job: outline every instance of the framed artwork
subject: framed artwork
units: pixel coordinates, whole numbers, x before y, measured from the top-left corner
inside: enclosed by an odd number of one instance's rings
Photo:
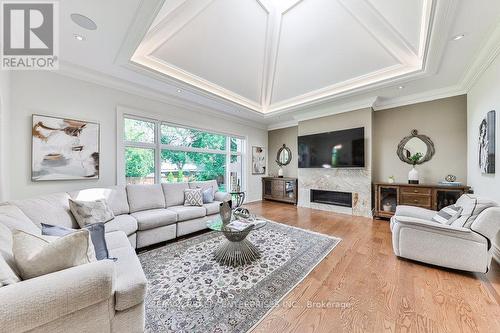
[[[266,159],[265,148],[261,147],[253,146],[252,149],[252,174],[254,175],[265,174],[266,170]]]
[[[68,180],[91,179],[99,179],[99,157],[100,145],[99,140],[100,136],[100,132],[99,124],[85,121],[39,115],[32,115],[32,181]]]
[[[479,166],[482,173],[487,174],[495,174],[495,158],[496,120],[496,116],[495,111],[490,111],[482,121],[479,128]]]

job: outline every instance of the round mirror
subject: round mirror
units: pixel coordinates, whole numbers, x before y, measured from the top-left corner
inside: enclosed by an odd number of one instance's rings
[[[276,161],[277,163],[280,167],[288,165],[291,161],[292,157],[292,153],[290,149],[284,144],[283,145],[278,151]]]
[[[431,139],[427,136],[419,134],[417,130],[413,130],[410,136],[408,136],[402,139],[398,146],[397,154],[401,161],[410,164],[421,164],[431,159],[435,152],[434,144]]]

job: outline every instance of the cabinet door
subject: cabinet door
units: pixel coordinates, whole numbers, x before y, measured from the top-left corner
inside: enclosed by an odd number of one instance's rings
[[[273,198],[280,199],[284,197],[284,182],[280,180],[273,180],[272,185],[272,196]]]
[[[272,197],[272,181],[270,180],[264,180],[264,196],[267,197]]]

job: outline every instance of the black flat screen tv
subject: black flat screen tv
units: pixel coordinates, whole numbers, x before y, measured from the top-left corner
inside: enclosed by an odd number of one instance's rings
[[[365,147],[364,127],[356,128],[303,136],[298,136],[298,164],[299,168],[361,168],[365,166]]]

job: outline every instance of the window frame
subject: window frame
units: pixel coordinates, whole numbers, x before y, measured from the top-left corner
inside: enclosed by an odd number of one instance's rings
[[[188,152],[218,154],[225,155],[225,184],[227,193],[231,191],[230,172],[231,156],[241,156],[241,190],[245,192],[247,181],[247,160],[246,156],[248,141],[247,137],[236,134],[204,129],[199,127],[176,123],[171,121],[167,121],[157,118],[149,117],[122,111],[120,107],[117,110],[117,185],[126,185],[125,164],[125,153],[127,148],[137,148],[154,149],[155,174],[154,178],[155,184],[161,184],[161,154],[162,150],[167,150]],[[195,130],[207,133],[225,136],[226,142],[226,148],[222,150],[207,148],[203,148],[184,146],[177,146],[161,143],[161,129],[162,125]],[[150,122],[154,124],[154,143],[136,142],[125,140],[125,119],[132,119],[142,121]],[[243,140],[239,151],[235,152],[231,151],[231,138]]]

